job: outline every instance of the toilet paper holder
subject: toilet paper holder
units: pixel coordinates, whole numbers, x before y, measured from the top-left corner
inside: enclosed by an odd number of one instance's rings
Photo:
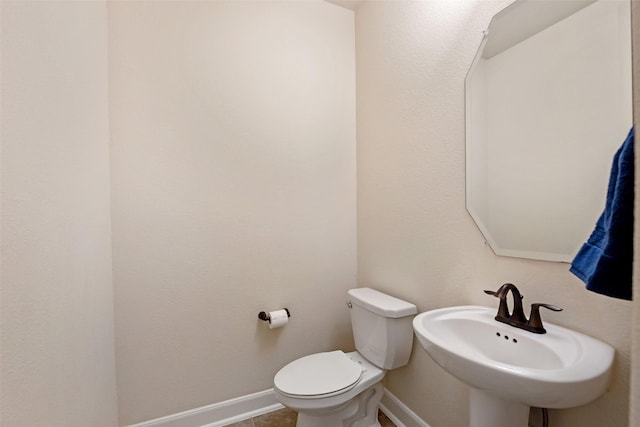
[[[270,321],[270,316],[265,311],[261,311],[258,315],[259,320],[268,321],[266,322]],[[286,312],[287,313],[287,317],[291,317],[291,315],[288,309],[287,308],[283,308]]]

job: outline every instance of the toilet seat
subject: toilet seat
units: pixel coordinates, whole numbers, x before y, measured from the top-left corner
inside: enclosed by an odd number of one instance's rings
[[[274,379],[274,385],[278,391],[285,395],[298,398],[310,398],[327,397],[343,393],[356,386],[360,380],[364,370],[362,365],[354,361],[343,352],[339,351],[326,352],[309,355],[296,360],[283,367],[276,375]]]

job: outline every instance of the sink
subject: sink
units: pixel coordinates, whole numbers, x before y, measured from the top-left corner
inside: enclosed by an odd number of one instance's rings
[[[413,321],[414,331],[422,347],[437,364],[452,375],[472,387],[470,395],[470,426],[510,427],[527,426],[529,407],[556,408],[567,408],[583,405],[595,399],[604,393],[608,384],[614,356],[614,349],[610,345],[581,333],[545,322],[546,334],[536,334],[495,321],[496,309],[479,306],[458,306],[424,312],[416,316]]]

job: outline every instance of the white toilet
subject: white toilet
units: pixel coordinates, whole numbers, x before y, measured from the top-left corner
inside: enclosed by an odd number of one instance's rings
[[[369,288],[349,289],[347,305],[351,308],[351,322],[357,351],[349,353],[334,351],[314,354],[300,358],[283,367],[274,377],[274,388],[277,399],[284,405],[298,412],[297,427],[380,427],[377,418],[378,406],[383,394],[382,380],[387,370],[407,365],[411,352],[413,340],[412,318],[417,312],[416,306],[412,304]]]

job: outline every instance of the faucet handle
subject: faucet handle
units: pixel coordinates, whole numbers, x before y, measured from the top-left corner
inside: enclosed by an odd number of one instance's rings
[[[563,311],[563,309],[559,307],[550,304],[542,303],[535,303],[531,305],[533,310],[534,307],[543,307],[556,312]]]
[[[508,288],[505,286],[511,286],[516,292],[520,299],[521,300],[523,299],[524,295],[519,292],[517,288],[513,285],[509,283],[507,283],[500,287],[497,291],[488,290],[484,290],[484,293],[494,296],[498,298],[505,298],[508,291]]]
[[[523,297],[514,285],[509,283],[505,283],[496,291],[484,290],[485,293],[500,299],[500,301],[496,320],[502,321],[510,324],[511,319],[512,320],[521,322],[526,320],[522,311],[521,301]],[[513,292],[514,303],[513,312],[510,313],[507,303],[507,296],[509,291]],[[516,318],[513,318],[514,314]]]
[[[485,293],[493,296],[500,299],[499,307],[496,319],[500,318],[505,319],[509,317],[510,315],[507,305],[506,300],[506,295],[498,292],[499,291],[484,290]]]
[[[542,303],[535,303],[531,305],[531,312],[528,323],[527,323],[530,328],[529,331],[542,334],[547,332],[543,325],[539,311],[540,306],[556,312],[564,310],[563,309],[553,305]]]

